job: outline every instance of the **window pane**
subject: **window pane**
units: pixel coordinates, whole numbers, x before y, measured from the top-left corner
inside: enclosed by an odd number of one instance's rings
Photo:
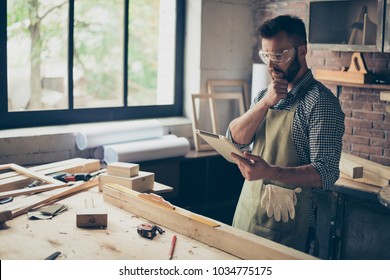
[[[123,106],[123,32],[124,34],[123,24],[124,20],[123,16],[124,0],[75,0],[74,29],[73,82],[74,108],[91,108],[102,107]]]
[[[67,87],[67,74],[68,2],[63,0],[7,0],[7,55],[8,77],[8,105],[9,111],[64,109],[68,108]]]
[[[173,104],[174,100],[174,78],[176,14],[176,1],[168,0],[130,0],[129,11],[128,74],[128,106],[151,105],[160,105]]]

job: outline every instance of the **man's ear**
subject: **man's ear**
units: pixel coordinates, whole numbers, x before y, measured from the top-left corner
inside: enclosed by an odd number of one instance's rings
[[[307,45],[300,45],[298,48],[298,54],[301,56],[305,56],[307,53]]]

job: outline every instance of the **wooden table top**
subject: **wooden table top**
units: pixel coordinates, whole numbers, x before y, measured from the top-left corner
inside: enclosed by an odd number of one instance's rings
[[[163,227],[165,234],[159,234],[152,240],[141,237],[137,232],[137,225],[148,221],[129,213],[103,201],[102,193],[96,187],[86,191],[81,192],[58,202],[68,206],[69,210],[49,220],[29,220],[26,214],[20,216],[1,225],[0,234],[1,245],[0,250],[0,260],[40,260],[44,259],[56,251],[62,252],[56,259],[71,260],[116,260],[123,259],[154,260],[169,260],[169,252],[173,234],[177,235],[177,240],[173,260],[213,260],[238,259],[234,256]],[[108,214],[108,226],[104,229],[85,229],[76,227],[76,212],[85,208],[85,201],[93,198],[96,207],[102,207]]]

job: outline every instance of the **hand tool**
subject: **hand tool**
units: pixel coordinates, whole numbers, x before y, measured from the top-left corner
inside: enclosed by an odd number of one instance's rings
[[[88,181],[93,178],[104,172],[106,172],[106,169],[103,169],[98,171],[90,173],[75,173],[73,174],[64,172],[51,174],[52,177],[60,181],[68,183],[68,182],[83,181]]]
[[[155,225],[149,224],[141,224],[137,226],[137,231],[139,235],[145,238],[152,239],[157,235],[156,232],[157,231],[161,234],[163,234],[165,231],[161,228]]]
[[[5,204],[9,202],[12,202],[13,201],[13,197],[8,197],[0,199],[0,204]]]

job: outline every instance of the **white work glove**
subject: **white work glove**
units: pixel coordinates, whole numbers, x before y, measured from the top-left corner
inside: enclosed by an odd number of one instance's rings
[[[303,190],[299,187],[294,190],[280,187],[279,186],[268,184],[270,185],[264,185],[265,190],[263,195],[261,199],[261,207],[267,210],[267,215],[270,219],[273,215],[275,220],[279,222],[282,219],[283,222],[288,222],[289,218],[294,219],[295,217],[295,206],[297,202],[297,198],[296,193],[299,193]]]

